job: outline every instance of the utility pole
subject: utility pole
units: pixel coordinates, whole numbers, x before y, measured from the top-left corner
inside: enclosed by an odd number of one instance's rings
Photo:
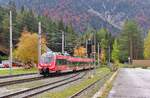
[[[38,65],[40,63],[41,55],[41,22],[39,22],[38,27]]]
[[[111,66],[110,62],[111,64],[111,33],[109,31],[109,36],[108,49],[108,62],[110,64],[108,64],[110,68]]]
[[[62,53],[64,53],[64,31],[62,31]]]
[[[110,48],[110,42],[109,45],[108,50],[109,48],[108,53],[109,51],[109,58],[108,61],[110,67],[110,59],[111,61],[110,56],[110,51],[111,53]]]
[[[133,53],[133,45],[132,38],[131,36],[129,42],[130,40],[129,44],[130,42],[130,48],[129,46],[130,50],[130,62],[132,65]]]
[[[10,53],[9,62],[10,66],[9,64],[10,72],[10,76],[12,73],[12,50],[13,46],[12,41],[12,12],[10,10],[10,20],[9,18],[10,22],[10,30],[9,28],[10,32]]]
[[[98,67],[100,63],[99,57],[100,59],[99,54],[100,56],[99,46],[99,42],[98,45],[98,49],[97,47],[98,51]]]
[[[96,68],[95,70],[96,66],[96,32],[94,32],[94,75],[96,72]]]
[[[88,40],[86,40],[86,57],[88,57]]]

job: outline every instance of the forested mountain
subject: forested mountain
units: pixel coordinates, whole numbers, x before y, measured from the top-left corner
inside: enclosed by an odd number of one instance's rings
[[[150,1],[148,0],[88,0],[4,0],[0,0],[0,51],[5,52],[6,50],[8,55],[9,53],[9,11],[11,10],[13,14],[12,16],[13,18],[12,22],[13,22],[13,45],[14,50],[16,49],[22,33],[27,31],[32,34],[38,32],[38,22],[41,21],[42,25],[42,35],[47,41],[46,46],[55,51],[60,52],[62,43],[62,31],[66,32],[65,33],[65,49],[68,53],[73,54],[74,50],[82,46],[84,47],[87,39],[90,39],[92,44],[94,43],[94,38],[96,38],[96,42],[100,44],[102,59],[106,64],[106,59],[108,62],[109,47],[118,51],[112,51],[113,57],[112,59],[115,60],[119,58],[119,61],[123,62],[128,60],[128,56],[134,59],[138,59],[143,58],[143,50],[144,36],[148,33],[145,33],[149,30],[150,22],[150,13],[149,9]],[[115,44],[113,43],[115,39]]]
[[[142,28],[146,31],[149,29],[150,23],[150,10],[149,12],[150,4],[150,0],[103,0],[12,0],[10,1],[14,1],[16,4],[17,8],[21,8],[23,5],[26,9],[27,8],[33,9],[36,13],[44,15],[54,20],[63,20],[64,23],[72,23],[76,30],[82,32],[84,31],[90,26],[98,29],[102,27],[106,27],[109,28],[110,31],[114,33],[120,29],[121,29],[122,25],[126,19],[134,19],[140,24]],[[3,5],[7,5],[10,0],[5,0],[0,0],[0,3]]]
[[[55,21],[48,18],[48,17],[40,15],[39,16],[31,9],[26,9],[22,8],[22,9],[17,11],[16,6],[14,3],[15,2],[9,2],[9,5],[5,7],[0,6],[0,45],[0,56],[4,54],[9,54],[9,35],[10,37],[9,30],[9,12],[11,8],[12,14],[12,29],[13,45],[13,49],[17,48],[18,46],[17,42],[18,43],[20,39],[20,37],[24,32],[28,32],[32,34],[34,33],[38,33],[38,22],[40,21],[42,25],[41,27],[42,29],[42,37],[43,37],[47,40],[46,42],[48,47],[54,51],[59,52],[61,51],[62,33],[62,31],[65,32],[65,49],[70,53],[74,52],[73,51],[73,49],[76,45],[76,40],[78,37],[78,33],[75,32],[71,24],[65,25],[64,24],[62,20]]]

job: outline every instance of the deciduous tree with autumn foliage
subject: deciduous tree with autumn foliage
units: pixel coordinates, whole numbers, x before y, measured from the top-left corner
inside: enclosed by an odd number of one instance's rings
[[[30,64],[37,63],[38,59],[38,35],[35,33],[30,32],[26,31],[25,31],[23,32],[22,33],[22,34],[19,40],[19,44],[18,42],[17,47],[15,51],[14,50],[14,55],[16,59],[24,63],[26,65],[23,67],[27,67],[32,65]],[[46,51],[46,42],[45,38],[42,38],[42,52]]]
[[[148,36],[145,38],[144,43],[144,58],[146,59],[150,59],[150,32],[149,30]]]
[[[75,49],[74,50],[74,56],[83,57],[87,56],[86,55],[86,48],[85,48],[82,46],[79,47]]]

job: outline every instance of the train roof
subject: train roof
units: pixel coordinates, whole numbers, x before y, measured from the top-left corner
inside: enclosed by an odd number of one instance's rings
[[[56,59],[66,59],[70,58],[70,56],[58,55],[56,55]]]
[[[56,59],[65,59],[71,62],[93,62],[94,60],[95,59],[85,58],[80,58],[68,56],[60,55],[56,55]]]
[[[42,54],[42,56],[51,57],[52,56],[56,56],[56,59],[65,59],[71,62],[93,62],[94,60],[95,59],[87,58],[80,58],[74,57],[63,55],[59,53],[49,52],[45,52],[47,53]]]
[[[73,62],[93,62],[94,60],[95,59],[85,58],[78,58],[72,57],[68,59],[68,61]]]

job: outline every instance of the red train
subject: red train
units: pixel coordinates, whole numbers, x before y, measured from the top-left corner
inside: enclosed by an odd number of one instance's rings
[[[38,68],[40,72],[40,74],[44,75],[48,75],[49,73],[53,73],[58,72],[56,73],[64,72],[75,71],[87,69],[93,68],[93,64],[94,60],[93,59],[85,58],[78,58],[69,56],[65,56],[63,55],[50,52],[46,52],[48,53],[44,53],[41,57],[41,60],[39,65],[38,63]]]

